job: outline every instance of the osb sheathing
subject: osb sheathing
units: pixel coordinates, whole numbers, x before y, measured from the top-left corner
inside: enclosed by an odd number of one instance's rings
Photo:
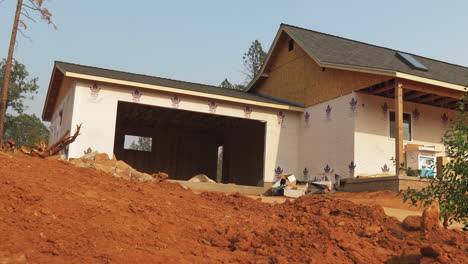
[[[265,79],[254,88],[256,92],[267,95],[287,100],[301,104],[305,104],[304,92],[305,82],[305,76],[304,71],[305,67],[305,59],[307,55],[304,51],[296,46],[292,51],[288,51],[288,40],[289,38],[284,32],[280,37],[265,68],[265,72],[269,77]]]
[[[55,113],[58,108],[61,104],[64,98],[68,93],[72,86],[71,83],[72,82],[71,78],[67,77],[64,77],[61,83],[58,94],[56,104],[55,102],[53,113]]]
[[[269,76],[256,83],[252,89],[259,93],[283,99],[305,105],[306,107],[330,100],[349,93],[390,79],[390,77],[373,74],[320,67],[296,42],[294,45],[294,49],[288,52],[288,42],[290,39],[285,32],[281,34],[275,47],[274,47],[264,73]]]

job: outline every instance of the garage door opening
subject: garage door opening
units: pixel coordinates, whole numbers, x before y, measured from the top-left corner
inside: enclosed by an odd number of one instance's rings
[[[168,173],[172,179],[187,180],[198,174],[205,174],[210,178],[221,182],[255,186],[262,181],[263,176],[265,131],[265,123],[260,121],[203,113],[124,102],[118,103],[114,148],[114,152],[117,158],[124,161],[139,171],[153,173],[160,171]]]

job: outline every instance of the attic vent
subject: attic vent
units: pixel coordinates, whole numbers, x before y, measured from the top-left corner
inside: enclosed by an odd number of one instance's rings
[[[400,52],[396,52],[396,56],[400,58],[401,60],[407,64],[412,68],[418,70],[424,71],[428,71],[428,68],[411,55],[409,54],[404,53]]]
[[[288,51],[292,51],[294,48],[294,40],[292,39],[290,39],[288,43]]]

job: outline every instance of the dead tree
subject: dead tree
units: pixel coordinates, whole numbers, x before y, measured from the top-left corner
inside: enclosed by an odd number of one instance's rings
[[[44,142],[39,143],[41,144],[36,144],[36,148],[30,148],[22,146],[21,149],[22,152],[31,156],[45,158],[51,156],[56,155],[75,140],[79,134],[81,126],[81,124],[76,126],[77,127],[75,132],[73,136],[69,136],[70,130],[66,131],[64,135],[55,143],[49,146]]]
[[[27,4],[22,2],[24,0],[17,0],[17,4],[9,46],[8,54],[6,62],[5,72],[3,81],[3,85],[0,103],[0,145],[4,144],[3,143],[4,127],[7,107],[9,82],[10,82],[11,69],[17,33],[19,31],[24,37],[25,35],[22,29],[26,30],[27,28],[26,19],[35,22],[35,21],[30,14],[29,11],[39,12],[41,17],[40,19],[45,21],[49,24],[51,24],[56,28],[51,19],[52,15],[47,8],[42,7],[44,0],[27,0]]]

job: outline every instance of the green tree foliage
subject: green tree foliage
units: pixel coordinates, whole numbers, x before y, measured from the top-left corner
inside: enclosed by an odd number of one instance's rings
[[[138,137],[137,144],[136,142],[135,149],[138,150],[143,151],[147,151],[151,152],[152,148],[152,138],[150,137]]]
[[[258,40],[254,40],[256,41],[253,41],[247,52],[243,55],[243,59],[244,65],[248,79],[249,82],[259,73],[261,69],[266,58],[266,53],[263,49],[261,44]]]
[[[434,200],[438,200],[440,205],[441,215],[444,219],[444,226],[446,227],[454,221],[463,222],[466,229],[468,226],[468,108],[468,92],[465,92],[458,109],[456,120],[452,123],[450,128],[446,132],[442,139],[446,150],[446,154],[450,159],[449,163],[444,166],[442,172],[438,172],[438,176],[428,178],[430,182],[429,186],[424,188],[419,191],[409,188],[403,193],[404,201],[409,201],[414,205],[421,205],[425,207],[429,206]]]
[[[5,127],[5,139],[10,139],[15,141],[18,146],[22,146],[33,147],[42,141],[47,142],[49,134],[49,130],[47,128],[36,115],[21,114],[17,116],[7,116]]]
[[[233,84],[229,82],[227,78],[220,84],[220,87],[225,88],[237,90],[245,90],[245,86],[240,84]]]
[[[244,66],[244,72],[246,76],[246,83],[250,83],[253,79],[260,71],[266,58],[266,53],[263,49],[261,44],[258,40],[252,41],[252,43],[247,52],[245,52],[242,58]],[[220,87],[237,90],[242,90],[242,91],[246,90],[246,85],[240,84],[233,84],[226,79],[220,84]]]
[[[27,100],[32,100],[34,94],[36,94],[39,87],[37,84],[38,78],[31,78],[27,70],[25,65],[15,60],[13,60],[10,78],[6,108],[8,112],[7,112],[5,124],[4,139],[13,139],[19,147],[23,145],[30,147],[42,140],[47,141],[49,133],[47,128],[37,116],[25,114],[24,111],[28,108],[25,102]],[[0,90],[3,86],[3,78],[6,67],[6,61],[2,60],[0,63]]]
[[[32,100],[34,94],[36,94],[39,87],[37,83],[38,78],[30,78],[30,77],[25,65],[15,60],[13,60],[11,73],[10,78],[7,101],[7,111],[12,110],[21,115],[27,108],[24,102],[27,98],[28,99]],[[0,90],[3,85],[3,78],[5,70],[6,62],[4,58],[0,63]]]

